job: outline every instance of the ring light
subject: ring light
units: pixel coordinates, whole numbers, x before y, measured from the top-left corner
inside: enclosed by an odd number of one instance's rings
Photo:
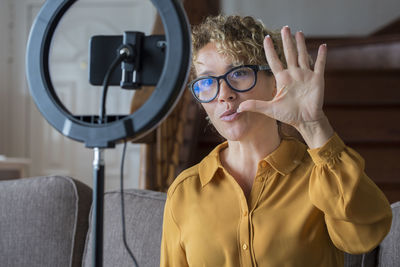
[[[151,97],[134,114],[117,116],[110,119],[108,123],[98,124],[93,117],[74,115],[69,112],[61,102],[56,93],[49,74],[49,53],[52,39],[56,28],[61,18],[76,0],[48,0],[42,8],[35,21],[30,34],[27,50],[27,78],[33,99],[41,113],[51,125],[64,135],[77,141],[84,142],[87,147],[94,147],[103,148],[115,146],[115,142],[127,138],[138,138],[155,128],[167,115],[177,102],[184,89],[185,84],[189,71],[191,54],[190,37],[190,32],[186,16],[180,3],[175,0],[152,0],[153,5],[157,8],[165,28],[167,47],[165,61],[161,76]]]

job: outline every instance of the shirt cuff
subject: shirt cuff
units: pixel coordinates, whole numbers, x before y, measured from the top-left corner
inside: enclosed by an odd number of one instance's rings
[[[335,157],[341,152],[344,150],[345,146],[344,142],[341,139],[337,134],[338,133],[334,133],[333,135],[322,147],[313,149],[308,149],[308,152],[310,155],[315,164],[320,164],[327,163],[332,160],[331,159]]]

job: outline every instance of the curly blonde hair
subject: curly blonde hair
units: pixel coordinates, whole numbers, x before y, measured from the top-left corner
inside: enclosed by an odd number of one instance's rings
[[[215,43],[219,53],[231,59],[234,65],[250,64],[259,65],[267,65],[263,43],[265,36],[270,35],[274,44],[275,50],[283,65],[286,67],[286,60],[284,54],[282,41],[280,32],[267,29],[262,22],[249,16],[243,17],[235,15],[228,16],[222,15],[212,17],[208,17],[203,23],[193,27],[192,32],[192,38],[193,54],[192,63],[196,61],[199,50],[211,42]]]

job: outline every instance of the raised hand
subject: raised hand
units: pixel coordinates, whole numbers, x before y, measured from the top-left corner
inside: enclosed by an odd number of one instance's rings
[[[326,59],[327,49],[326,45],[321,45],[318,50],[318,54],[313,70],[310,66],[304,36],[302,32],[297,32],[295,36],[297,45],[297,49],[292,41],[289,27],[285,26],[281,31],[285,56],[287,63],[287,68],[284,68],[275,51],[271,38],[267,36],[264,41],[264,47],[267,60],[276,80],[277,92],[275,96],[271,101],[253,100],[248,100],[241,103],[239,107],[240,112],[248,111],[261,113],[287,124],[294,126],[302,135],[310,147],[317,147],[323,145],[333,133],[328,121],[322,110],[324,94],[324,72]],[[324,136],[320,136],[322,132]]]

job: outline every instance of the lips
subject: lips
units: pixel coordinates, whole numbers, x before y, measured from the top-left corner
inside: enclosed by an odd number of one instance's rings
[[[229,122],[235,120],[240,114],[235,111],[237,110],[231,109],[226,111],[220,115],[220,119],[223,121],[225,121]]]

